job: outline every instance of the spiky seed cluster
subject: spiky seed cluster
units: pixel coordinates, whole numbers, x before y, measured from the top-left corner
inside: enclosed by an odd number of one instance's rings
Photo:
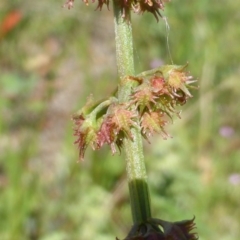
[[[79,153],[80,159],[83,159],[85,151],[88,145],[92,145],[91,146],[93,150],[101,148],[105,143],[110,145],[112,153],[116,153],[116,144],[120,150],[123,142],[122,141],[124,137],[132,139],[131,128],[137,126],[135,118],[137,117],[137,113],[133,111],[128,110],[127,105],[123,104],[118,104],[114,102],[110,104],[106,112],[102,115],[98,116],[101,111],[106,109],[99,108],[99,110],[86,115],[81,110],[81,113],[73,117],[75,124],[74,132],[74,136],[77,136],[77,140],[75,142],[79,148]]]
[[[157,69],[148,71],[151,73],[145,72],[137,76],[137,81],[141,83],[134,91],[132,95],[132,102],[137,108],[140,115],[140,120],[141,124],[142,134],[145,138],[149,139],[149,136],[154,132],[160,133],[164,138],[170,137],[169,136],[164,129],[164,127],[167,123],[166,116],[172,118],[172,114],[177,114],[179,117],[179,113],[176,109],[177,105],[182,105],[186,103],[187,99],[191,97],[191,95],[188,89],[190,83],[194,82],[191,76],[188,76],[184,70],[186,66],[165,65]]]
[[[156,112],[145,112],[142,117],[141,120],[142,133],[143,135],[150,143],[149,138],[154,132],[160,133],[165,140],[169,136],[165,130],[164,127],[167,123],[166,119],[165,121],[165,116],[163,112],[159,112],[155,111]]]
[[[133,1],[132,2],[132,8],[134,12],[139,13],[144,13],[145,11],[149,12],[153,14],[157,21],[159,20],[159,17],[162,17],[160,10],[164,10],[164,2],[168,2],[165,0],[142,0],[138,1],[140,0],[135,0]]]
[[[113,154],[117,152],[116,151],[115,145],[117,145],[121,150],[121,148],[123,137],[126,137],[132,140],[131,127],[136,127],[135,119],[138,115],[133,111],[128,110],[126,105],[124,104],[114,104],[109,107],[109,112],[105,116],[102,124],[98,132],[97,145],[98,149],[100,148],[106,143],[110,146]]]
[[[96,127],[92,119],[86,119],[82,116],[84,115],[81,115],[74,118],[73,119],[75,122],[74,136],[78,137],[77,138],[77,141],[76,139],[75,144],[77,144],[79,148],[79,156],[82,160],[84,157],[84,153],[88,145],[91,144],[92,148],[95,149],[95,145],[94,144],[97,138]]]
[[[129,102],[120,104],[116,98],[112,97],[96,105],[90,97],[87,103],[73,119],[75,122],[75,131],[74,135],[77,136],[76,144],[78,145],[80,153],[80,158],[83,159],[86,148],[89,144],[94,150],[100,148],[105,144],[109,145],[113,154],[116,153],[116,146],[121,149],[124,137],[132,140],[131,128],[136,128],[141,130],[142,136],[148,140],[153,133],[160,133],[165,140],[169,136],[164,128],[168,122],[169,117],[171,120],[173,114],[180,115],[176,108],[179,105],[183,105],[191,95],[188,89],[191,82],[196,82],[184,72],[185,66],[166,65],[159,68],[142,73],[134,77],[130,76],[126,77],[125,82],[130,81],[136,81],[139,85],[133,89]]]
[[[136,13],[140,13],[149,12],[153,14],[157,20],[158,21],[160,16],[161,18],[162,16],[159,10],[164,10],[164,3],[168,1],[169,0],[114,0],[117,1],[121,8],[123,18],[127,18],[127,14],[126,13],[130,10],[131,10]],[[109,10],[109,5],[110,1],[108,0],[98,0],[98,4],[96,9],[102,10],[103,5],[105,4]],[[64,7],[66,7],[69,9],[73,7],[74,0],[67,0],[65,4],[64,3]],[[89,0],[83,0],[83,2],[87,5],[89,4]],[[96,0],[92,0],[93,4]]]
[[[195,240],[199,239],[197,233],[193,233],[192,230],[196,228],[195,226],[194,219],[196,218],[194,218],[190,220],[186,220],[175,222],[169,222],[159,219],[151,219],[145,223],[139,224],[135,224],[130,231],[129,235],[123,240],[179,240]],[[163,230],[163,231],[158,227],[161,226]]]

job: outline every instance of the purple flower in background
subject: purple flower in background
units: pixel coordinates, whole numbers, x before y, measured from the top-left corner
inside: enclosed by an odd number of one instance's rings
[[[150,67],[152,68],[156,68],[163,65],[164,63],[162,59],[154,58],[156,59],[153,59],[150,63]]]
[[[238,173],[234,173],[230,175],[228,179],[231,184],[234,185],[239,185],[240,183],[240,174]]]
[[[228,138],[232,137],[232,136],[234,133],[234,129],[232,127],[225,125],[226,126],[222,126],[219,130],[219,134],[223,137]]]

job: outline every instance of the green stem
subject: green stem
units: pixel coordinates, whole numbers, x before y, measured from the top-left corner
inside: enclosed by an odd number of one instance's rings
[[[124,146],[126,154],[127,170],[128,181],[130,196],[132,214],[133,222],[138,224],[145,221],[151,217],[150,202],[146,171],[144,160],[142,139],[140,131],[136,128],[132,128],[132,132],[133,140],[128,139],[124,139]],[[133,50],[132,31],[130,14],[130,10],[125,12],[126,21],[122,17],[121,9],[119,5],[117,0],[114,0],[115,32],[116,50],[118,71],[121,81],[119,85],[118,92],[118,98],[120,103],[128,102],[132,89],[137,83],[124,77],[128,76],[135,76],[134,65]]]
[[[117,101],[118,100],[114,97],[110,97],[110,98],[104,101],[100,102],[100,104],[98,104],[90,114],[90,116],[95,116],[105,108],[107,107],[112,103]]]

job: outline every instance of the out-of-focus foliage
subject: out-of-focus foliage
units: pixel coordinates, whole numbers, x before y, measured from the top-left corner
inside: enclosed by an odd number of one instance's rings
[[[114,35],[112,10],[103,9],[100,13],[93,10],[95,6],[87,7],[80,1],[75,0],[75,7],[70,11],[60,7],[65,2],[57,1],[1,1],[0,8],[0,167],[0,240],[40,239],[45,240],[91,239],[106,240],[125,236],[131,225],[131,220],[125,171],[124,155],[114,157],[106,150],[95,152],[87,151],[85,162],[77,163],[78,151],[73,144],[71,114],[82,106],[88,95],[92,93],[98,98],[105,97],[115,88],[117,79],[115,62]],[[184,64],[188,62],[191,73],[199,79],[199,90],[193,92],[194,98],[190,100],[182,114],[182,120],[175,119],[173,125],[169,130],[173,138],[166,141],[156,137],[149,146],[146,142],[145,149],[154,217],[175,221],[195,216],[200,239],[238,240],[240,236],[240,210],[239,206],[240,192],[240,113],[239,108],[240,80],[239,13],[240,3],[236,1],[184,1],[176,0],[167,4],[164,14],[168,20],[157,22],[150,14],[133,17],[134,45],[137,72],[141,72],[162,63],[171,63],[171,56],[174,64]],[[7,20],[12,22],[12,28],[7,29],[3,23]],[[171,30],[166,31],[168,23]]]

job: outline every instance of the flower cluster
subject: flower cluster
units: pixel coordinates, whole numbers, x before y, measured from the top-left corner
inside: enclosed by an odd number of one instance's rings
[[[167,116],[172,118],[172,114],[177,114],[179,117],[179,111],[176,110],[176,106],[185,104],[191,95],[188,89],[192,86],[188,85],[196,81],[183,70],[187,67],[186,66],[166,65],[159,68],[144,72],[140,74],[136,77],[137,81],[141,83],[138,87],[136,87],[132,95],[132,103],[136,105],[140,116],[141,127],[143,136],[148,139],[150,135],[154,132],[160,133],[165,138],[169,136],[164,129],[164,127],[167,123]]]
[[[176,109],[177,105],[184,105],[191,95],[188,89],[190,83],[195,82],[184,70],[186,66],[165,65],[159,68],[144,72],[136,76],[130,76],[126,77],[125,81],[135,81],[139,84],[132,89],[132,93],[128,102],[124,103],[119,103],[117,98],[113,97],[99,103],[96,103],[90,98],[87,103],[73,118],[75,125],[74,134],[78,139],[74,142],[78,145],[80,153],[80,158],[83,159],[86,148],[89,144],[94,150],[100,148],[105,144],[109,145],[113,154],[116,153],[116,146],[121,149],[124,137],[132,140],[131,128],[136,128],[140,130],[143,137],[149,141],[149,137],[155,132],[161,134],[163,138],[169,137],[164,128],[167,123],[169,118],[171,119],[173,114],[180,115]]]
[[[83,159],[86,148],[90,144],[93,150],[101,148],[105,143],[109,145],[113,154],[116,153],[116,144],[120,150],[121,148],[124,137],[128,138],[132,140],[131,127],[138,127],[136,121],[137,113],[128,109],[128,106],[125,104],[121,104],[117,103],[115,98],[111,98],[105,101],[100,104],[89,113],[85,111],[86,106],[77,114],[73,118],[75,124],[74,135],[78,138],[75,142],[79,148],[79,155],[81,159]]]
[[[113,0],[118,3],[121,8],[123,18],[127,18],[127,14],[126,13],[130,10],[131,10],[136,13],[140,13],[149,12],[153,14],[157,20],[158,22],[159,17],[162,17],[160,11],[160,10],[164,10],[164,2],[169,1],[167,0]],[[109,10],[109,0],[98,0],[98,4],[96,9],[97,9],[101,10],[104,4],[106,5]],[[64,7],[66,7],[69,9],[73,7],[73,4],[74,0],[67,0],[65,4],[64,3]],[[83,0],[83,2],[87,5],[89,4],[89,0]],[[96,0],[92,0],[93,3]]]
[[[190,220],[186,220],[175,222],[169,222],[159,219],[151,219],[145,223],[139,224],[135,224],[128,235],[124,240],[179,240],[197,240],[198,238],[197,234],[196,233],[192,233],[192,230],[196,228],[195,227],[194,218]],[[158,227],[160,226],[163,230],[163,231]],[[118,240],[118,238],[115,239]]]
[[[122,145],[122,141],[124,137],[126,137],[132,140],[131,127],[137,127],[137,124],[135,122],[136,116],[137,118],[137,113],[133,111],[127,109],[127,105],[125,104],[112,104],[109,108],[108,114],[106,114],[97,135],[98,135],[97,142],[97,148],[98,148],[102,147],[105,142],[111,146],[112,153],[116,153],[115,144],[120,148],[118,149],[120,149]]]

